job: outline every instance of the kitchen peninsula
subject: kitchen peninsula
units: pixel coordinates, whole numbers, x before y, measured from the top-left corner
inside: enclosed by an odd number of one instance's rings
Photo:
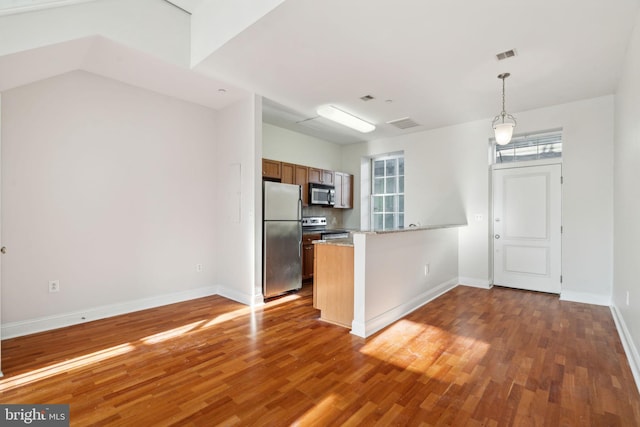
[[[350,239],[316,241],[316,255],[314,265],[314,306],[320,310],[322,320],[350,328],[354,335],[365,337],[369,336],[457,285],[458,257],[458,228],[467,224],[449,224],[442,225],[415,227],[378,231],[354,231]]]

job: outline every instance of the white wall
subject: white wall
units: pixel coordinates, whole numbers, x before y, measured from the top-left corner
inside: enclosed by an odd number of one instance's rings
[[[614,310],[622,326],[627,343],[627,354],[638,385],[640,388],[640,358],[639,354],[640,338],[640,265],[637,258],[640,251],[640,200],[638,186],[640,180],[640,77],[640,15],[637,20],[627,54],[626,61],[616,95],[616,120],[614,193],[615,229],[613,302]],[[627,292],[630,297],[627,305]]]
[[[358,233],[354,234],[354,319],[352,325],[352,333],[364,337],[369,336],[455,286],[457,282],[458,264],[458,228],[440,229],[378,234]],[[429,273],[425,276],[425,265],[429,265]]]
[[[219,267],[216,279],[220,289],[219,294],[247,304],[258,304],[262,302],[261,277],[261,152],[261,98],[253,97],[247,100],[239,102],[221,111],[219,117],[218,146],[216,164],[216,187],[220,197],[215,201],[218,214],[216,228],[216,259]]]
[[[190,15],[163,1],[153,0],[101,0],[98,1],[51,8],[27,13],[0,16],[0,55],[8,54],[98,34],[136,49],[144,51],[170,62],[185,66],[190,66]]]
[[[360,192],[362,158],[398,151],[405,153],[405,189],[406,223],[436,224],[441,223],[467,222],[468,226],[460,229],[459,256],[459,274],[461,282],[481,286],[491,282],[490,232],[490,209],[489,140],[491,136],[490,119],[344,147],[343,153],[343,169],[355,175],[355,209],[344,214],[346,226],[358,227],[360,223],[360,205],[367,200]],[[515,114],[518,120],[517,133],[540,131],[563,127],[564,140],[563,173],[565,177],[563,192],[563,298],[608,305],[612,286],[612,186],[613,96],[608,96]],[[478,222],[475,218],[475,214],[482,214],[484,218]]]
[[[562,171],[564,178],[562,193],[562,220],[564,231],[562,237],[562,299],[610,306],[613,277],[613,129],[614,100],[612,95],[598,98],[531,111],[518,115],[519,128],[525,131],[563,127],[563,160]]]
[[[306,135],[283,128],[266,123],[263,123],[263,157],[270,159],[296,164],[331,170],[342,171],[342,146],[328,141]]]
[[[3,258],[2,281],[2,327],[38,320],[38,327],[62,326],[55,319],[63,317],[71,324],[85,315],[90,321],[97,307],[145,302],[163,295],[191,297],[215,292],[216,246],[220,244],[214,227],[221,211],[216,197],[218,164],[216,151],[217,115],[215,111],[83,72],[78,71],[3,92],[2,117],[2,218],[3,244],[11,249]],[[61,292],[48,293],[48,280],[60,280]],[[196,273],[196,263],[203,264],[204,272]]]
[[[211,54],[283,2],[285,0],[263,0],[258,2],[251,0],[218,0],[202,2],[194,11],[192,17],[192,27],[191,64],[195,66]]]
[[[346,171],[354,174],[354,196],[354,209],[344,215],[346,227],[358,227],[360,220],[360,204],[366,203],[367,195],[360,192],[360,166],[362,158],[394,152],[405,151],[405,224],[418,223],[425,225],[461,223],[470,224],[459,229],[459,276],[474,279],[472,284],[489,285],[488,222],[489,205],[488,144],[490,126],[483,122],[473,122],[455,126],[362,144],[346,146],[343,155],[343,161]],[[472,219],[477,212],[484,215],[483,221],[478,222]]]

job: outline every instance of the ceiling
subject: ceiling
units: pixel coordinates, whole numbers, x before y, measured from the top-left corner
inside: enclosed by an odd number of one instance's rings
[[[197,66],[197,70],[266,96],[265,121],[341,143],[369,140],[478,120],[489,120],[501,111],[501,82],[496,75],[510,71],[511,77],[506,82],[506,110],[514,113],[614,93],[639,6],[637,0],[489,0],[479,1],[459,0],[437,1],[413,0],[377,1],[365,0],[288,0],[230,41]],[[332,104],[376,125],[377,130],[369,134],[341,131],[316,118],[316,108],[323,104]],[[407,117],[420,125],[403,131],[386,122]],[[496,53],[516,49],[517,56],[501,61],[497,60]],[[365,102],[359,98],[369,94],[375,98]]]
[[[227,83],[162,60],[150,55],[100,36],[91,36],[23,51],[8,55],[0,56],[0,92],[61,74],[77,70],[85,71],[132,85],[218,110],[247,97],[250,93]]]
[[[78,68],[218,110],[253,92],[264,96],[263,118],[266,122],[341,144],[395,136],[477,120],[486,120],[488,131],[491,119],[501,110],[501,82],[496,76],[506,71],[512,74],[506,81],[506,110],[517,116],[518,112],[614,93],[639,8],[639,0],[485,0],[481,2],[468,0],[404,0],[386,1],[356,0],[287,0],[240,33],[190,70],[167,62],[98,35],[0,56],[0,91]],[[378,126],[375,131],[364,135],[316,116],[317,106],[330,103]],[[69,5],[96,0],[8,0],[4,13],[11,13],[25,7],[48,7]],[[193,14],[207,0],[163,0]],[[410,117],[418,126],[402,130],[386,122]],[[515,48],[517,55],[499,62],[495,54]],[[368,101],[359,99],[367,94],[374,98]]]

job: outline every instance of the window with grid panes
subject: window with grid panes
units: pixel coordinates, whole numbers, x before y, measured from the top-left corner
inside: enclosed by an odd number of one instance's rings
[[[372,169],[371,222],[373,230],[379,230],[390,229],[404,226],[404,155],[389,156],[372,158]]]

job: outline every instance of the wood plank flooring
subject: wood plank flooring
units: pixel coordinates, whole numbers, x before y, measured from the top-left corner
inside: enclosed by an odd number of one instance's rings
[[[1,342],[5,378],[0,378],[1,403],[70,403],[71,425],[200,426],[228,425],[257,426],[335,426],[443,425],[466,426],[640,426],[640,398],[608,308],[560,301],[557,296],[502,288],[487,290],[459,286],[367,340],[350,335],[346,329],[319,321],[308,285],[298,294],[278,299],[254,310],[217,296],[176,304]]]

